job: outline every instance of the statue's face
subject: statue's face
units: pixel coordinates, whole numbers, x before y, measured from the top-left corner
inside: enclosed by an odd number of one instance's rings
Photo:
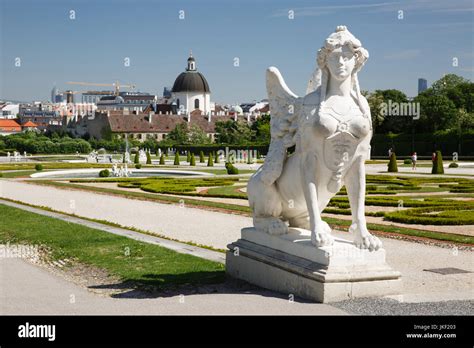
[[[329,54],[327,62],[327,66],[331,74],[335,79],[340,80],[344,80],[351,76],[351,74],[354,69],[356,61],[354,54],[348,45],[344,45],[335,49]]]

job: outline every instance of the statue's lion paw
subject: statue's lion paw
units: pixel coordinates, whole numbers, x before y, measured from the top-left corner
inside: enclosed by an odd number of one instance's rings
[[[323,231],[328,234],[331,234],[332,230],[330,226],[326,223],[328,222],[322,221],[321,224]]]
[[[316,232],[311,234],[311,241],[314,246],[319,247],[329,246],[333,244],[334,240],[332,236],[329,233],[325,232]]]
[[[288,227],[285,222],[281,221],[280,219],[274,218],[269,221],[267,227],[267,232],[271,235],[280,235],[288,233]]]
[[[354,239],[354,243],[358,248],[363,249],[369,249],[369,251],[375,251],[382,247],[382,243],[379,238],[370,234],[362,235],[358,234]]]

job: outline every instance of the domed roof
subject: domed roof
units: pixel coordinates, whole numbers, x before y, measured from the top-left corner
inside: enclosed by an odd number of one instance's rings
[[[231,107],[231,112],[234,112],[238,114],[242,114],[243,113],[243,109],[238,105],[235,105]]]
[[[207,81],[201,73],[196,70],[196,65],[195,60],[191,52],[187,62],[187,66],[186,71],[180,74],[176,79],[172,88],[172,92],[193,92],[210,93],[210,89]]]
[[[195,92],[210,93],[210,89],[207,81],[203,75],[199,72],[195,71],[185,71],[178,76],[175,81],[171,92]]]

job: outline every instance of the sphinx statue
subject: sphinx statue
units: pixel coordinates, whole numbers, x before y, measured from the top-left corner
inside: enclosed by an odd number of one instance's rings
[[[351,232],[355,234],[354,243],[358,248],[374,251],[382,247],[380,240],[368,232],[365,216],[365,170],[364,163],[370,156],[370,143],[372,132],[370,109],[367,101],[361,93],[358,80],[358,73],[367,61],[369,54],[345,26],[338,26],[335,32],[329,36],[317,54],[317,67],[308,84],[307,94],[303,97],[296,96],[286,85],[278,69],[271,67],[267,69],[266,80],[271,116],[271,142],[265,162],[250,179],[247,190],[255,229],[274,235],[284,235],[290,226],[311,231],[311,243],[316,247],[330,246],[334,242],[329,225],[321,219],[321,214],[332,198],[345,184],[352,214]],[[294,152],[290,154],[287,150],[294,147]]]

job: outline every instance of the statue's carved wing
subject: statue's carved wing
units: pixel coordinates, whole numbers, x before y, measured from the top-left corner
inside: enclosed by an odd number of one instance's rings
[[[272,184],[281,174],[286,156],[286,150],[296,144],[296,140],[299,124],[299,117],[301,117],[301,110],[302,100],[289,89],[283,79],[278,69],[274,67],[267,68],[266,81],[271,117],[270,125],[271,129],[271,141],[265,162],[262,168],[261,178],[267,184]]]

